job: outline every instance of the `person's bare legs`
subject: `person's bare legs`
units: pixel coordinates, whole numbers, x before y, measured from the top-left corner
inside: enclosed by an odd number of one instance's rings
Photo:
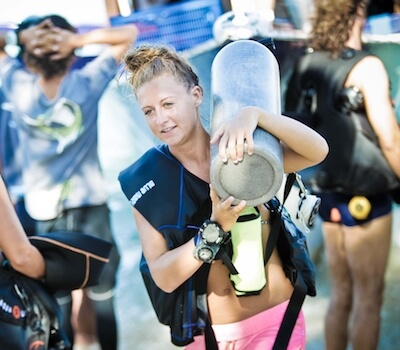
[[[72,307],[70,319],[74,334],[74,345],[73,349],[86,349],[101,350],[101,349],[97,335],[96,318],[96,311],[92,301],[84,290],[80,289],[72,291]]]
[[[380,313],[383,301],[384,281],[391,241],[391,234],[392,218],[391,214],[376,219],[365,227],[361,227],[355,228],[353,232],[346,233],[346,239],[348,250],[348,259],[351,267],[353,278],[353,316],[351,324],[351,342],[354,350],[360,350],[377,349],[379,339],[380,327]]]
[[[390,214],[373,221],[361,227],[347,227],[331,223],[324,223],[324,237],[328,263],[331,275],[332,287],[332,296],[325,322],[325,341],[327,350],[346,349],[349,336],[354,350],[363,349],[376,349],[379,340],[380,318],[380,312],[383,298],[384,280],[391,239],[391,228],[392,218]]]
[[[344,233],[341,225],[332,223],[323,223],[324,242],[327,261],[330,272],[331,282],[331,296],[330,303],[325,320],[325,342],[327,350],[342,350],[346,349],[348,338],[348,324],[351,311],[352,297],[352,285],[351,274],[347,259],[346,252]]]

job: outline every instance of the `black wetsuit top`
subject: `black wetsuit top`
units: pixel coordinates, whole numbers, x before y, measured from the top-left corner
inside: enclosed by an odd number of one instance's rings
[[[194,237],[203,221],[211,216],[211,201],[209,195],[209,184],[187,171],[183,166],[170,152],[166,144],[152,148],[148,151],[138,160],[120,173],[119,178],[122,190],[130,202],[146,219],[151,225],[165,237],[169,249],[173,249],[185,243]],[[165,293],[157,287],[152,279],[145,259],[142,254],[140,269],[151,300],[160,322],[171,326],[171,339],[174,344],[182,346],[191,342],[194,336],[203,333],[207,312],[206,293],[207,277],[210,265],[206,263],[185,283],[172,293]]]
[[[309,51],[299,58],[288,84],[285,99],[285,114],[300,120],[316,130],[326,139],[329,145],[329,154],[323,162],[313,168],[310,184],[316,192],[338,192],[350,195],[376,195],[391,192],[398,184],[398,180],[389,166],[379,147],[377,137],[368,120],[363,103],[354,103],[353,98],[362,102],[362,96],[357,90],[345,89],[344,84],[353,67],[364,57],[372,55],[366,51],[347,49],[337,58],[333,59],[328,51]]]

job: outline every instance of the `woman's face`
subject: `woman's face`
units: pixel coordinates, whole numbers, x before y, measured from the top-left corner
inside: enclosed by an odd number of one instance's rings
[[[145,116],[148,124],[154,135],[160,140],[170,146],[179,145],[191,140],[193,135],[201,124],[197,107],[201,104],[202,92],[200,86],[194,86],[188,91],[186,86],[179,82],[171,75],[164,74],[155,78],[141,86],[137,91],[137,98],[139,105]]]

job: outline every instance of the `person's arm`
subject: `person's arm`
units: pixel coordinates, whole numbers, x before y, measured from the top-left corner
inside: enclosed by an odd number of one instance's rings
[[[25,45],[26,49],[37,55],[52,53],[52,58],[56,60],[69,56],[74,50],[90,44],[103,44],[110,45],[108,49],[116,60],[119,62],[126,51],[133,44],[137,38],[139,33],[137,26],[133,24],[113,27],[107,27],[95,29],[84,33],[76,33],[55,27],[49,19],[47,19],[38,25],[30,27],[19,32],[18,40],[20,44]]]
[[[7,57],[6,49],[7,42],[6,37],[9,30],[0,30],[0,60],[5,59],[3,58]]]
[[[268,112],[256,107],[244,107],[235,118],[228,123],[224,123],[215,133],[211,139],[211,143],[215,143],[219,141],[219,153],[221,160],[226,161],[229,155],[233,162],[242,160],[246,142],[247,146],[247,152],[251,155],[254,150],[254,146],[253,133],[257,126],[267,131],[281,141],[283,149],[283,154],[284,170],[286,173],[295,172],[322,162],[328,154],[328,146],[326,140],[318,133],[304,124],[289,117]]]
[[[162,234],[155,229],[135,208],[133,212],[141,244],[142,249],[151,273],[153,279],[157,286],[165,292],[169,293],[173,291],[194,274],[202,264],[202,263],[193,257],[193,251],[195,247],[193,239],[182,245],[171,250],[168,249],[166,241]]]
[[[168,249],[166,241],[162,234],[155,229],[136,209],[132,209],[141,244],[142,249],[151,273],[153,279],[159,288],[168,293],[172,292],[188,279],[201,267],[203,263],[195,258],[193,254],[195,247],[195,239],[191,239],[184,244],[171,250]],[[212,211],[210,219],[219,223],[224,231],[228,232],[235,223],[240,213],[246,207],[246,202],[241,200],[239,204],[233,206],[234,199],[231,195],[225,200],[219,198],[217,194],[210,185],[210,195],[212,203]],[[158,210],[155,206],[154,210]]]
[[[76,34],[71,43],[72,46],[77,46],[74,48],[79,48],[85,45],[92,44],[106,44],[110,45],[109,49],[116,60],[120,61],[123,55],[130,46],[134,44],[139,34],[138,28],[133,23],[128,25],[102,28],[97,29],[81,34]]]
[[[354,79],[354,85],[358,86],[364,97],[364,102],[368,118],[378,138],[380,146],[386,159],[396,175],[400,178],[400,130],[393,106],[390,94],[389,77],[382,61],[378,57],[368,56],[361,61],[353,70],[348,79]]]
[[[13,207],[3,180],[0,175],[0,249],[9,261],[12,267],[17,271],[32,278],[42,278],[45,274],[45,263],[41,254],[30,242],[26,235]]]

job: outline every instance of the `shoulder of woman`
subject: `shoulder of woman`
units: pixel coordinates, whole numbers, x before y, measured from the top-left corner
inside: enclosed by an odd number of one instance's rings
[[[379,73],[379,74],[386,73],[386,70],[383,62],[378,56],[372,55],[368,55],[363,58],[355,65],[353,71],[357,71],[361,74],[369,73],[366,75],[370,77],[370,74]]]
[[[369,83],[374,84],[378,84],[382,79],[385,81],[387,80],[388,74],[384,65],[382,61],[379,57],[372,55],[368,55],[360,60],[354,67],[350,73],[347,80],[346,85],[362,86]]]

